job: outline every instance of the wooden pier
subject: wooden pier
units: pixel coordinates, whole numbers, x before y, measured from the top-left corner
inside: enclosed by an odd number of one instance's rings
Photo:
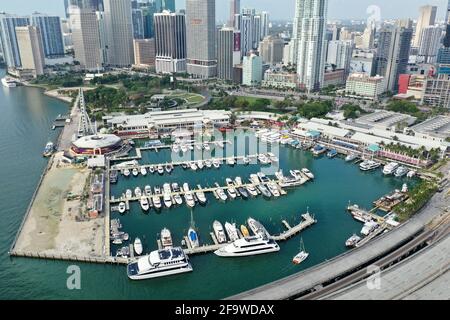
[[[303,221],[297,225],[293,227],[291,227],[287,221],[283,220],[282,222],[285,227],[286,227],[287,231],[284,232],[277,236],[271,236],[272,239],[276,241],[285,241],[291,238],[310,226],[316,223],[317,221],[308,212],[302,215]]]

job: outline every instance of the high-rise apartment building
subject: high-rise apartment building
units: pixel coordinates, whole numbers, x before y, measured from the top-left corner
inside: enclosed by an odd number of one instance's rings
[[[230,27],[235,27],[236,25],[236,15],[239,15],[240,13],[240,0],[230,0],[230,15],[228,25]],[[238,27],[237,29],[239,29]]]
[[[194,77],[201,78],[210,78],[217,76],[217,63],[215,51],[215,37],[216,33],[215,20],[215,0],[186,0],[186,30],[187,52],[187,72]]]
[[[270,36],[266,36],[260,43],[259,47],[260,55],[264,63],[268,63],[274,65],[283,62],[283,52],[285,44],[281,38]]]
[[[31,21],[32,25],[37,26],[41,34],[45,56],[47,58],[54,58],[64,56],[65,52],[60,17],[56,16],[51,16],[44,14],[37,13],[33,13],[31,17]]]
[[[25,70],[32,70],[33,75],[36,77],[44,74],[45,61],[44,58],[45,58],[42,43],[41,33],[38,27],[34,26],[25,26],[21,27],[16,27],[16,33],[20,56],[21,62],[21,68]]]
[[[437,10],[436,6],[427,5],[425,6],[420,7],[420,13],[416,27],[416,28],[413,45],[415,47],[419,47],[421,42],[423,29],[429,26],[431,26],[435,24]]]
[[[17,68],[21,66],[20,54],[19,52],[16,35],[16,27],[25,26],[30,25],[30,21],[28,17],[22,17],[8,14],[4,13],[0,13],[0,42],[4,58],[6,63],[8,67],[13,68]]]
[[[146,68],[155,66],[156,53],[155,52],[155,39],[134,39],[134,55],[135,65],[138,67],[144,67]]]

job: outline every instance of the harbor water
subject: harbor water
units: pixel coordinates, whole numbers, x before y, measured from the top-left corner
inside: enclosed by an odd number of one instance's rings
[[[309,168],[316,176],[316,181],[288,190],[288,194],[277,199],[267,200],[261,196],[246,200],[239,199],[222,203],[209,194],[207,206],[196,206],[192,211],[184,204],[178,207],[144,214],[137,202],[131,204],[131,210],[124,216],[112,212],[111,218],[120,218],[124,231],[130,234],[130,239],[141,237],[146,252],[157,249],[156,241],[162,228],[166,227],[171,230],[175,245],[179,244],[193,221],[198,232],[201,244],[213,243],[210,234],[214,220],[234,222],[238,225],[245,223],[248,217],[253,217],[263,223],[271,234],[277,234],[285,230],[280,220],[285,219],[293,226],[298,223],[308,207],[318,222],[298,235],[285,242],[279,242],[281,249],[278,253],[252,257],[227,259],[208,254],[190,257],[195,272],[170,277],[141,281],[132,281],[127,278],[125,266],[111,265],[77,264],[81,270],[81,290],[67,290],[67,268],[75,263],[9,257],[7,253],[47,161],[41,157],[42,150],[48,140],[56,140],[57,132],[51,130],[53,120],[60,114],[67,114],[67,104],[47,97],[39,89],[22,87],[10,89],[1,87],[0,92],[0,208],[2,219],[0,226],[0,268],[0,299],[219,299],[276,280],[317,264],[345,252],[345,240],[362,229],[362,224],[354,220],[345,210],[349,201],[370,209],[373,201],[395,189],[399,189],[406,180],[383,176],[380,170],[367,173],[361,172],[355,164],[346,163],[342,158],[329,159],[325,156],[316,159],[310,153],[286,147],[279,148],[280,166],[286,175],[292,169]],[[239,176],[246,181],[250,174],[260,171],[260,164],[230,166],[223,164],[220,169],[205,169],[195,172],[177,167],[172,174],[142,176],[126,178],[120,175],[118,184],[111,187],[111,195],[118,197],[127,189],[176,182],[181,185],[186,181],[193,189],[198,183],[205,187],[218,183],[225,186],[225,179]],[[142,163],[164,163],[170,160],[170,150],[157,152],[149,151],[143,153]],[[292,258],[299,250],[301,237],[310,256],[299,266],[292,265]],[[119,247],[111,246],[113,253]]]

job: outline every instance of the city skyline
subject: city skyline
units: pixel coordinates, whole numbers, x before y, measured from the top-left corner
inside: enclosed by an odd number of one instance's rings
[[[411,0],[406,8],[398,1],[379,0],[375,3],[371,0],[329,0],[329,12],[328,16],[329,20],[338,19],[364,19],[369,15],[365,12],[369,6],[374,5],[381,7],[381,19],[409,18],[418,19],[420,6],[429,5],[437,6],[437,21],[445,20],[447,5],[447,0]],[[22,0],[15,1],[1,4],[0,10],[8,13],[22,15],[29,15],[35,11],[52,15],[65,16],[63,0],[42,0],[38,1]],[[279,3],[275,3],[271,0],[241,0],[241,8],[248,7],[254,8],[258,11],[269,11],[272,21],[277,20],[293,20],[293,12],[289,9],[295,6],[295,0],[283,0],[284,6],[280,6]],[[217,1],[216,10],[216,21],[226,23],[229,19],[229,1]],[[176,6],[177,10],[185,7],[185,0],[176,0]],[[56,6],[54,2],[58,2]]]

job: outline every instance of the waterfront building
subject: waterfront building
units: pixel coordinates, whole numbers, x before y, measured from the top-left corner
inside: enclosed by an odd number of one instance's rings
[[[421,40],[419,46],[418,55],[421,62],[428,63],[435,63],[441,42],[442,36],[442,30],[440,26],[429,26],[422,29],[422,33]]]
[[[376,51],[372,50],[365,50],[355,49],[352,53],[352,57],[350,61],[350,73],[363,73],[369,76],[374,76],[374,71],[375,59]]]
[[[31,70],[34,77],[44,74],[45,60],[44,50],[43,50],[41,34],[39,28],[35,26],[25,26],[23,27],[16,27],[16,34],[19,51],[20,55],[21,63],[21,68],[25,70]]]
[[[406,126],[411,126],[416,122],[417,118],[409,115],[390,111],[383,110],[379,110],[374,112],[360,117],[355,119],[355,123],[381,129],[386,130],[396,131],[397,127]]]
[[[5,13],[0,13],[0,39],[3,56],[8,68],[17,68],[21,67],[21,63],[19,50],[17,42],[16,33],[16,27],[25,26],[30,25],[30,21],[28,17],[22,17]]]
[[[41,34],[43,49],[44,47],[44,53],[46,58],[56,58],[63,57],[65,54],[64,45],[61,26],[61,22],[60,17],[56,16],[51,16],[44,14],[37,13],[33,13],[31,17],[31,21],[32,25],[38,27]]]
[[[239,20],[240,8],[240,0],[230,0],[230,13],[228,25],[230,27],[235,28],[237,22],[236,19],[237,17]],[[238,30],[240,29],[238,28],[237,28]]]
[[[102,66],[103,58],[101,48],[99,26],[97,15],[95,11],[91,9],[81,9],[75,6],[69,7],[70,13],[70,23],[72,30],[73,45],[75,56],[75,60],[80,63],[81,68],[92,71],[100,69]]]
[[[386,91],[397,92],[397,87],[399,75],[405,73],[408,64],[411,40],[412,36],[412,29],[403,27],[399,23],[394,26],[385,26],[380,30],[380,34],[376,59],[376,74],[384,77],[385,79]]]
[[[156,62],[156,73],[182,73],[186,72],[186,32],[185,15],[178,13],[172,13],[168,11],[163,11],[165,12],[154,14],[155,38]]]
[[[145,68],[154,67],[156,58],[155,47],[155,39],[134,39],[134,53],[135,67],[141,68]]]
[[[283,62],[283,52],[285,44],[281,38],[271,36],[267,36],[260,42],[259,47],[260,56],[261,56],[264,63],[268,63],[274,65]]]
[[[123,142],[121,138],[115,135],[109,134],[98,134],[96,135],[91,135],[82,137],[72,143],[71,150],[74,154],[79,155],[88,155],[86,156],[103,155],[108,154],[120,150],[123,146]]]
[[[448,116],[440,115],[427,120],[411,127],[410,130],[414,132],[414,136],[420,138],[428,140],[433,140],[438,141],[445,144],[447,138],[450,136],[450,117]]]
[[[255,86],[260,85],[262,81],[263,67],[262,58],[253,52],[243,58],[243,69],[242,84],[249,86]]]
[[[292,73],[284,72],[273,70],[267,70],[264,74],[264,79],[262,82],[262,87],[277,88],[286,88],[295,89],[297,86],[297,73]]]
[[[348,73],[350,69],[350,63],[352,56],[354,44],[352,40],[343,41],[345,40],[339,40],[337,41],[332,41],[328,42],[328,50],[327,54],[326,63],[333,65],[338,69],[343,69]]]
[[[103,120],[106,126],[110,128],[120,136],[146,134],[153,131],[160,132],[169,132],[181,129],[194,130],[194,128],[213,127],[220,127],[229,125],[231,112],[219,110],[208,110],[186,109],[184,110],[156,111],[149,112],[145,114],[137,115],[105,116]]]
[[[186,0],[186,33],[187,55],[186,63],[187,65],[187,72],[194,77],[205,79],[217,76],[217,64],[215,48],[216,44],[215,10],[215,0]]]
[[[130,66],[134,63],[133,42],[133,28],[132,17],[131,0],[103,0],[105,18],[106,28],[108,35],[108,59],[107,64],[112,66],[121,67],[126,67]]]
[[[432,26],[435,24],[437,8],[436,6],[426,5],[419,8],[420,12],[420,13],[416,27],[415,34],[413,42],[413,46],[416,47],[420,47],[420,46],[422,39],[422,33],[423,29],[427,27]]]
[[[133,34],[133,38],[136,39],[144,39],[145,35],[144,28],[144,17],[143,10],[141,9],[132,9],[132,14]]]
[[[327,0],[297,0],[297,9],[299,13],[298,20],[296,24],[298,29],[297,31],[298,43],[297,48],[298,52],[297,63],[297,71],[299,84],[304,90],[311,91],[319,90],[322,86],[323,82],[326,48],[325,33],[326,35],[326,21],[328,2]]]
[[[384,78],[380,76],[376,76],[372,77],[366,74],[362,73],[354,73],[349,75],[347,79],[346,85],[345,92],[347,96],[351,96],[360,97],[373,100],[377,100],[381,94],[385,92]]]

